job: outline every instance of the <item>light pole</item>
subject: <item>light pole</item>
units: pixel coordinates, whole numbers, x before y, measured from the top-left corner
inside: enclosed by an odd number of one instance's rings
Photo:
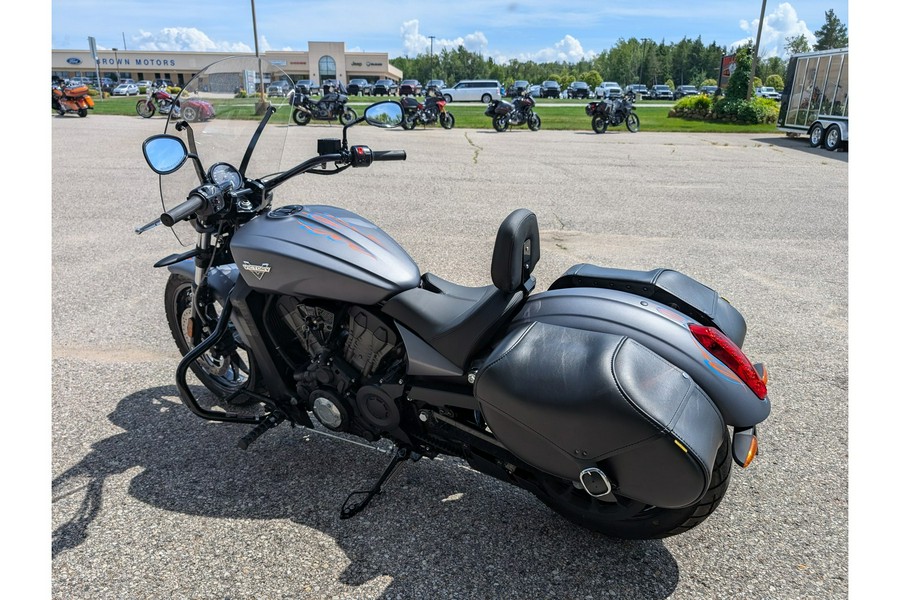
[[[115,57],[116,75],[116,83],[118,84],[120,80],[119,67],[118,59],[117,54],[117,48],[112,48]]]
[[[432,36],[428,36],[431,41],[430,58],[430,68],[431,72],[430,75],[430,79],[434,79],[434,68],[433,49],[433,45],[435,36],[431,35]]]
[[[643,67],[646,60],[646,43],[651,40],[648,38],[641,38],[641,44],[642,54],[641,63],[639,69],[639,83],[643,84]]]
[[[758,31],[752,59],[750,75],[746,95],[746,100],[750,100],[753,88],[753,81],[755,76],[760,42],[764,19],[766,4],[766,0],[762,0],[762,4],[758,27]]]

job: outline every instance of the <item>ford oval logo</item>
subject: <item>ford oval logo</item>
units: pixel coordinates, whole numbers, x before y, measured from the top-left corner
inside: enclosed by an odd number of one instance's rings
[[[70,64],[75,65],[81,64],[81,59],[76,57],[70,57],[72,58],[68,58],[66,62]]]

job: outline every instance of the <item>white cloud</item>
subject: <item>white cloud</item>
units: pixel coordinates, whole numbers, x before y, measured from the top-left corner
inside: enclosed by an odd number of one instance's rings
[[[403,42],[404,54],[411,56],[430,53],[432,46],[432,42],[430,38],[423,35],[419,32],[419,22],[417,18],[403,23],[400,30]],[[474,53],[487,54],[488,41],[485,35],[479,30],[461,37],[450,39],[434,37],[434,52],[438,53],[442,49],[452,50],[462,46]]]
[[[760,57],[766,58],[774,56],[787,57],[788,53],[785,48],[785,38],[800,35],[805,36],[812,47],[815,41],[815,37],[804,21],[799,19],[795,8],[790,3],[783,3],[778,5],[774,11],[766,15],[763,21],[763,27],[760,42]],[[732,46],[746,44],[748,40],[755,42],[759,25],[758,17],[751,22],[740,20],[740,28],[750,34],[745,38],[733,43]]]
[[[139,35],[132,37],[139,50],[163,51],[229,52],[253,52],[253,48],[242,42],[233,43],[229,42],[214,41],[201,31],[195,28],[179,27],[162,28],[158,33],[152,33],[141,30]],[[264,37],[259,48],[269,47]]]
[[[493,55],[495,60],[501,64],[507,64],[512,58],[521,61],[533,61],[538,63],[547,62],[577,62],[583,59],[590,60],[597,56],[597,52],[591,50],[585,51],[577,38],[567,34],[563,39],[556,43],[553,47],[545,48],[533,53],[521,53],[513,56],[501,55]]]

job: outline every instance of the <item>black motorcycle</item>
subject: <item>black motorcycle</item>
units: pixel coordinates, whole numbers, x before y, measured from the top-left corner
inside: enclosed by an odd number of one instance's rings
[[[604,99],[597,102],[592,102],[585,106],[585,113],[592,118],[592,128],[596,133],[601,134],[605,132],[609,126],[617,126],[624,123],[629,131],[633,133],[639,131],[640,125],[639,117],[633,110],[635,95],[630,91],[622,97],[612,100]]]
[[[312,100],[309,95],[295,89],[292,99],[293,110],[292,115],[293,121],[299,125],[307,125],[312,119],[330,121],[339,120],[343,126],[358,120],[358,115],[348,104],[348,96],[333,90],[330,86],[323,86],[321,100]]]
[[[424,103],[411,96],[402,97],[400,102],[404,112],[404,118],[401,124],[402,128],[408,130],[414,129],[419,124],[426,125],[438,122],[445,129],[452,129],[455,123],[455,118],[446,108],[447,103],[445,99],[432,93],[425,98]]]
[[[332,175],[386,160],[405,160],[406,152],[348,145],[347,129],[363,120],[373,127],[397,127],[403,120],[402,106],[389,100],[368,106],[363,117],[344,126],[342,139],[319,139],[318,154],[298,164],[281,164],[293,154],[284,150],[290,127],[265,127],[278,107],[272,104],[254,121],[236,113],[233,127],[168,120],[165,134],[149,137],[142,146],[146,161],[158,175],[164,213],[137,233],[161,224],[175,228],[187,223],[195,241],[188,250],[157,261],[170,272],[164,295],[165,315],[182,358],[174,377],[183,404],[200,418],[250,426],[238,445],[244,449],[282,422],[337,439],[391,440],[396,453],[372,488],[348,495],[340,518],[352,518],[377,497],[400,463],[445,455],[460,457],[478,471],[529,491],[573,523],[616,537],[646,539],[679,534],[703,522],[719,505],[729,484],[732,461],[746,468],[758,453],[757,426],[770,412],[765,366],[751,363],[741,349],[747,326],[740,313],[713,290],[674,269],[641,272],[582,264],[573,266],[539,294],[532,273],[541,256],[536,214],[521,207],[505,217],[496,234],[488,286],[467,287],[421,271],[400,245],[372,222],[346,209],[313,203],[306,197],[275,206],[275,191],[298,175]],[[222,60],[197,74],[198,79],[256,68],[254,58]],[[214,398],[188,384],[191,370]],[[202,97],[194,81],[184,89]]]
[[[529,91],[523,91],[511,103],[500,99],[493,100],[489,104],[484,114],[492,118],[492,123],[495,130],[499,132],[507,131],[510,125],[519,125],[526,124],[531,131],[538,131],[541,126],[541,120],[538,114],[533,111],[535,103]]]

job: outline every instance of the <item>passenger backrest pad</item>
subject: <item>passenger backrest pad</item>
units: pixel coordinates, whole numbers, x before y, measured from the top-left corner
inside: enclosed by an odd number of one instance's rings
[[[538,223],[534,212],[521,208],[514,211],[503,221],[498,230],[494,248],[491,269],[492,283],[503,292],[512,292],[520,288],[529,277],[540,257],[540,244]]]

